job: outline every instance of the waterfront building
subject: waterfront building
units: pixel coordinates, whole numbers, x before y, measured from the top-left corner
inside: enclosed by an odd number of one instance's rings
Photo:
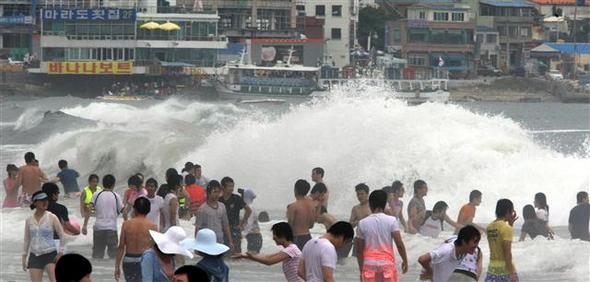
[[[490,66],[498,69],[499,63],[499,53],[500,49],[499,38],[499,34],[497,30],[490,27],[484,26],[478,26],[476,30],[476,49],[477,57],[480,66]]]
[[[45,75],[45,79],[73,79],[94,76],[103,81],[117,81],[147,78],[163,75],[177,77],[184,75],[190,76],[196,73],[212,73],[217,61],[217,52],[227,47],[227,40],[218,34],[217,24],[219,17],[212,13],[178,13],[182,9],[160,9],[155,1],[91,1],[46,3],[41,10],[41,60],[40,67],[28,71]]]
[[[475,46],[474,42],[475,28],[474,16],[467,8],[448,4],[416,4],[407,8],[407,18],[387,23],[385,43],[388,50],[400,50],[401,57],[407,60],[408,66],[419,72],[428,73],[429,70],[436,69],[449,71],[451,77],[460,78],[468,77],[474,73]]]
[[[36,8],[35,1],[27,0],[0,0],[0,59],[6,60],[10,58],[17,61],[22,61],[29,58],[25,58],[27,54],[33,55],[34,51],[34,46],[33,41],[38,42],[38,28],[35,24],[35,12]]]
[[[497,30],[499,35],[500,53],[500,68],[506,72],[514,69],[523,67],[530,56],[530,50],[539,44],[533,39],[533,26],[539,24],[541,19],[534,5],[524,0],[480,0],[479,25],[491,27]]]
[[[189,5],[193,4],[196,10],[214,11],[218,13],[219,17],[218,27],[219,33],[228,37],[230,43],[241,42],[245,39],[260,38],[297,38],[296,26],[295,1],[287,0],[242,0],[238,1],[232,0],[177,0]]]
[[[322,62],[341,68],[350,64],[350,53],[355,44],[356,38],[356,26],[358,22],[358,1],[344,0],[298,0],[296,8],[298,15],[311,16],[324,20],[324,48]]]
[[[531,50],[531,57],[532,57],[541,61],[548,66],[550,71],[560,71],[563,76],[567,78],[573,78],[574,69],[574,65],[577,66],[578,75],[584,72],[586,73],[590,73],[590,43],[565,43],[547,42]]]
[[[586,19],[590,19],[590,0],[583,0],[585,5],[578,5],[576,8],[576,2],[580,2],[582,0],[531,0],[530,2],[534,4],[536,9],[538,10],[540,14],[546,17],[555,16],[562,16],[569,19],[574,20],[574,12],[576,12],[576,18],[580,20]]]

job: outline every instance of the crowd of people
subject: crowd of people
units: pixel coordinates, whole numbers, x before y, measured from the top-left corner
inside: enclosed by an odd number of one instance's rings
[[[114,191],[117,181],[113,174],[104,175],[99,186],[99,175],[90,174],[87,187],[80,189],[78,182],[79,174],[64,160],[58,161],[59,173],[53,178],[47,177],[40,168],[34,154],[27,151],[24,165],[19,168],[12,164],[7,166],[8,177],[3,181],[6,192],[3,208],[30,207],[33,213],[25,222],[22,269],[29,272],[31,281],[41,281],[44,271],[51,281],[90,281],[92,266],[89,260],[78,254],[67,253],[64,236],[87,236],[90,218],[94,217],[92,228],[92,259],[114,258],[114,278],[118,281],[123,277],[125,281],[229,281],[229,269],[225,259],[245,259],[267,265],[281,263],[285,278],[288,282],[311,281],[334,281],[338,261],[352,253],[358,263],[359,281],[399,281],[401,275],[407,273],[409,261],[403,237],[413,233],[438,239],[446,223],[454,228],[455,235],[442,241],[441,245],[417,258],[422,270],[417,281],[479,281],[483,276],[482,263],[484,255],[478,245],[483,235],[487,236],[489,247],[489,264],[484,281],[519,281],[511,250],[514,223],[518,218],[513,203],[508,199],[498,199],[495,211],[496,219],[485,227],[474,224],[475,213],[482,200],[482,192],[474,189],[469,196],[469,202],[461,207],[456,222],[447,215],[448,203],[437,201],[431,210],[427,210],[424,199],[428,193],[428,183],[417,179],[413,184],[413,196],[407,206],[407,221],[404,215],[404,184],[399,181],[372,191],[364,182],[354,187],[359,204],[352,207],[349,221],[338,221],[328,210],[330,190],[324,180],[324,170],[319,167],[312,169],[311,178],[313,185],[303,178],[294,183],[294,201],[287,206],[287,221],[272,224],[273,240],[281,249],[271,254],[261,254],[262,238],[259,222],[265,212],[258,212],[254,203],[257,194],[251,189],[239,189],[234,194],[235,182],[230,176],[218,181],[204,177],[200,165],[187,162],[180,173],[172,167],[166,171],[165,182],[161,185],[153,178],[145,179],[141,172],[130,176],[123,197]],[[549,207],[544,193],[534,195],[534,205],[524,205],[520,240],[542,236],[552,240],[555,233],[549,225]],[[577,204],[570,212],[568,227],[572,238],[589,241],[590,206],[587,191],[577,193]],[[56,183],[61,183],[66,197],[80,197],[80,213],[84,219],[82,225],[69,217],[67,207],[58,203],[60,190]],[[194,220],[194,236],[189,236],[179,224],[179,220]],[[315,224],[325,225],[326,233],[313,239],[310,230]],[[192,258],[196,255],[202,258],[196,265],[185,265],[185,257]],[[121,216],[123,223],[118,234],[118,221]],[[401,259],[401,265],[396,260],[396,251]]]

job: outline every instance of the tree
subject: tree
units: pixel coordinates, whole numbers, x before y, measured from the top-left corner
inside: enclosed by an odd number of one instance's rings
[[[378,49],[384,49],[385,27],[386,22],[399,19],[400,17],[392,11],[388,11],[382,7],[376,8],[369,6],[362,8],[359,12],[359,22],[357,32],[357,36],[360,46],[367,47],[368,38],[370,34],[374,37],[371,40],[371,45],[376,47]]]

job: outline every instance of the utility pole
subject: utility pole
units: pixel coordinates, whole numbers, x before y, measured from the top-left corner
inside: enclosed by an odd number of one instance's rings
[[[574,15],[573,32],[574,51],[573,49],[574,62],[573,78],[574,82],[576,80],[577,68],[577,33],[576,24],[577,20],[576,15],[577,17],[577,11],[578,1],[576,1],[576,4],[574,10]]]

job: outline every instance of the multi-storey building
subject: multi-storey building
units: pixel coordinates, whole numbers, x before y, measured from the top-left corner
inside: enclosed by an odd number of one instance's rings
[[[484,66],[491,66],[497,68],[499,64],[499,53],[500,49],[499,40],[499,35],[498,31],[492,28],[485,26],[478,26],[476,32],[476,52],[478,55],[479,65]]]
[[[590,18],[590,0],[585,0],[584,5],[580,5],[576,7],[576,0],[531,0],[540,14],[546,17],[555,16],[554,13],[558,12],[558,16],[563,16],[573,20],[575,11],[576,18],[581,19],[586,19]]]
[[[354,47],[356,24],[358,21],[358,2],[349,0],[299,0],[296,7],[298,15],[311,16],[324,20],[324,49],[322,61],[338,67],[343,67],[350,64],[350,50]]]
[[[499,35],[500,53],[500,66],[504,71],[523,66],[530,57],[530,50],[537,45],[533,37],[533,27],[540,19],[534,5],[524,0],[480,0],[479,24],[486,26],[491,27],[497,30]]]
[[[203,9],[217,12],[219,16],[219,21],[218,25],[220,34],[227,36],[231,42],[238,42],[244,39],[261,38],[296,38],[296,18],[294,1],[290,0],[242,0],[238,1],[234,0],[177,0],[180,1],[187,1],[189,6],[195,2],[196,10]]]
[[[38,29],[35,25],[36,5],[34,5],[35,1],[27,0],[0,0],[0,59],[5,59],[9,58],[19,61],[25,59],[25,54],[34,54],[33,46],[34,48],[33,40],[37,39],[38,44]]]
[[[416,4],[407,8],[407,18],[387,23],[385,43],[388,50],[400,50],[402,58],[407,59],[409,67],[420,70],[439,69],[448,70],[454,77],[466,77],[473,74],[475,50],[474,46],[475,24],[474,17],[467,8],[457,7],[453,5],[433,4]]]
[[[72,77],[93,75],[110,76],[132,76],[159,75],[177,72],[179,68],[199,69],[206,71],[215,66],[217,59],[217,51],[226,48],[227,40],[219,36],[217,29],[218,15],[210,13],[159,13],[154,1],[148,3],[129,0],[105,1],[58,2],[43,5],[41,13],[41,61],[40,68],[30,71],[55,76],[66,75]],[[164,24],[171,25],[169,29],[163,28]],[[142,7],[142,12],[138,12],[137,7]]]

